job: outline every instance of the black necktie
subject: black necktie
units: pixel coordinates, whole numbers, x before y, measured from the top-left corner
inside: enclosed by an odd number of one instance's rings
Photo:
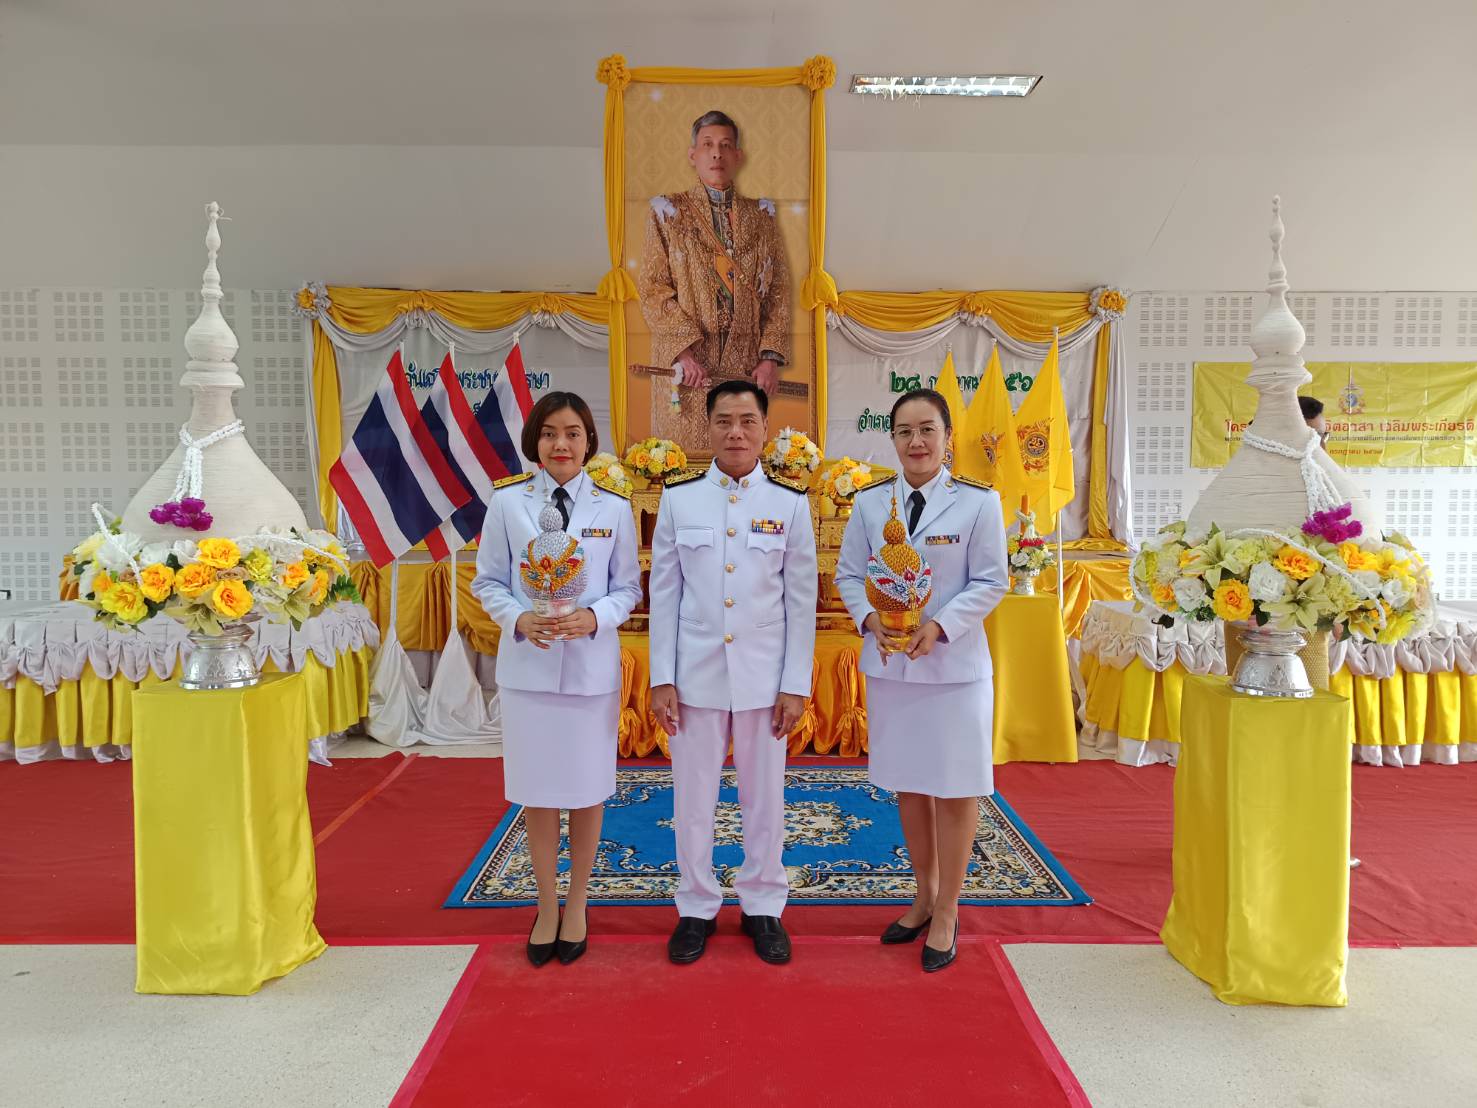
[[[911,536],[916,528],[924,507],[924,497],[920,491],[914,490],[908,498],[909,512],[908,523],[909,535]]]
[[[561,515],[563,522],[563,527],[567,530],[570,518],[570,496],[562,486],[555,489],[554,498],[555,504]]]

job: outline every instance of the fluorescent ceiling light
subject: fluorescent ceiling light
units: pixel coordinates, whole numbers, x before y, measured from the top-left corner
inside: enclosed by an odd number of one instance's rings
[[[963,76],[889,75],[853,75],[850,89],[852,93],[896,98],[908,96],[1019,97],[1028,96],[1042,79],[1042,75],[985,75]]]

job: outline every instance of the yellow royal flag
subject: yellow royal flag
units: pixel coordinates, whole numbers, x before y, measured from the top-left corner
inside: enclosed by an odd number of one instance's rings
[[[1055,515],[1075,496],[1075,476],[1068,424],[1060,375],[1058,341],[1056,335],[1032,386],[1015,417],[1020,456],[1025,478],[1025,494],[1029,496],[1032,511],[1044,516],[1045,526],[1037,525],[1042,534],[1055,530]]]
[[[956,445],[956,456],[960,430],[964,422],[966,410],[951,351],[946,354],[945,361],[936,381],[936,391],[942,395],[949,409],[950,421],[953,428]]]
[[[1021,463],[1015,421],[997,348],[992,353],[957,435],[955,471],[990,485],[999,493],[1003,507],[1008,506],[1007,519],[1011,519],[1013,511],[1026,487],[1025,476]]]

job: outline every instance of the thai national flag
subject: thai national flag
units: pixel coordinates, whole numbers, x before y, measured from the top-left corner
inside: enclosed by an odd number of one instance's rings
[[[382,567],[404,553],[470,500],[472,495],[456,475],[417,408],[397,350],[356,429],[330,470],[330,481],[376,567]]]
[[[514,474],[524,471],[521,449],[522,432],[532,404],[520,348],[515,341],[505,360],[502,370],[495,375],[493,384],[477,413],[477,420],[488,440],[507,467],[507,473]]]
[[[481,534],[495,479],[523,471],[517,455],[513,455],[514,468],[510,470],[507,458],[494,447],[468,401],[455,372],[452,352],[448,352],[441,365],[430,395],[422,407],[421,413],[436,442],[448,459],[457,476],[473,493],[472,498],[425,538],[428,550],[437,561]],[[483,406],[496,405],[494,393],[490,392]]]

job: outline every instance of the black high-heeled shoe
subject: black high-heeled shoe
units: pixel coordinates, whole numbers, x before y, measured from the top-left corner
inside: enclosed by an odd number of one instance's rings
[[[527,958],[533,967],[538,968],[548,963],[555,955],[557,940],[545,943],[534,943],[531,938],[533,930],[537,926],[538,918],[536,913],[535,920],[530,930],[530,937],[526,947]],[[562,915],[559,923],[562,927]]]
[[[916,926],[907,926],[898,921],[891,922],[881,936],[881,942],[886,945],[904,945],[914,941],[930,927],[931,916]]]
[[[558,961],[564,965],[568,965],[579,959],[586,951],[588,947],[588,922],[586,922],[587,934],[585,938],[574,942],[570,942],[558,937],[555,944],[557,952]],[[562,916],[561,918],[560,929],[562,933]]]
[[[944,952],[931,947],[925,942],[922,948],[921,962],[924,972],[931,973],[944,969],[955,961],[957,954],[958,920],[956,924],[949,949]]]

